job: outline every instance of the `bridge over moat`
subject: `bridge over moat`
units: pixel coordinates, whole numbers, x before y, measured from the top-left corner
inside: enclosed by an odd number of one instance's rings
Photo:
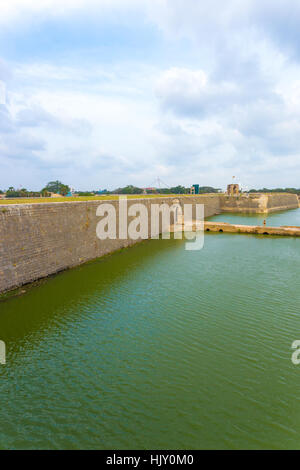
[[[296,226],[286,226],[274,227],[262,225],[263,226],[252,225],[232,224],[224,222],[213,222],[205,221],[204,223],[204,232],[227,233],[231,233],[261,235],[283,236],[300,237],[300,227]],[[194,222],[190,224],[191,231],[199,230],[203,228],[199,222]],[[180,224],[175,227],[173,225],[171,228],[171,232],[179,230]],[[183,227],[183,221],[182,224]]]

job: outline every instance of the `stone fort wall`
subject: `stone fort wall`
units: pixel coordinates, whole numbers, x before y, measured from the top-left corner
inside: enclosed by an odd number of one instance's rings
[[[137,242],[133,240],[98,240],[96,233],[96,227],[101,218],[96,216],[96,211],[99,205],[109,202],[115,206],[117,215],[117,228],[119,217],[118,211],[119,205],[118,201],[90,201],[86,202],[46,203],[0,205],[0,292],[6,291],[88,261],[102,256]],[[205,217],[218,213],[220,209],[220,202],[218,196],[214,195],[175,197],[181,203],[192,204],[196,208],[196,203],[205,205]],[[148,209],[149,217],[151,213],[151,204],[155,203],[159,204],[166,203],[170,206],[175,199],[168,197],[157,197],[159,198],[128,199],[128,207],[135,203],[144,203]]]
[[[253,213],[268,213],[283,210],[298,208],[299,206],[298,196],[294,194],[281,193],[267,194],[250,193],[249,195],[232,196],[220,195],[220,208],[222,212],[230,212]]]
[[[0,205],[0,293],[94,259],[131,245],[140,240],[99,240],[96,235],[96,226],[101,218],[96,216],[98,205],[110,202],[116,208],[118,228],[119,215],[118,211],[119,205],[118,201],[104,201],[49,203]],[[206,218],[222,211],[239,212],[266,212],[289,209],[298,207],[298,199],[296,195],[284,194],[240,196],[227,196],[220,194],[207,195],[168,197],[137,199],[128,199],[128,207],[138,202],[147,205],[149,216],[151,212],[150,206],[154,203],[159,204],[165,203],[171,206],[176,199],[182,204],[192,204],[194,209],[197,204],[204,204]]]

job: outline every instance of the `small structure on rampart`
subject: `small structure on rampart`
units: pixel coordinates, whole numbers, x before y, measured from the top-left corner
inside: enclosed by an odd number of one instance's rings
[[[227,195],[232,196],[239,195],[240,193],[240,191],[239,184],[229,184],[227,187]]]

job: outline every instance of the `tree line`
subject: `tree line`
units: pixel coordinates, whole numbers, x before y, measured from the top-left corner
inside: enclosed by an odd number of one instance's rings
[[[50,182],[43,188],[39,191],[34,191],[23,188],[17,189],[11,186],[5,191],[0,190],[0,194],[5,194],[7,198],[28,197],[50,197],[52,193],[59,194],[63,196],[67,195],[70,191],[70,187],[64,184],[59,181]]]
[[[300,195],[300,189],[294,188],[277,188],[273,189],[264,188],[260,189],[252,189],[248,192],[253,193],[290,193]]]
[[[181,185],[169,188],[142,188],[131,185],[124,186],[111,191],[106,190],[100,191],[96,190],[92,191],[77,191],[75,195],[82,196],[93,196],[99,194],[121,194],[125,195],[154,194],[187,194],[190,192],[190,188],[185,187]],[[46,186],[39,191],[32,191],[25,188],[17,189],[11,186],[5,191],[0,190],[0,195],[5,193],[7,198],[28,197],[50,197],[52,193],[58,194],[62,196],[69,194],[71,190],[69,186],[57,180],[49,182]],[[199,187],[199,193],[215,193],[219,191],[218,189],[208,186]]]
[[[191,189],[180,185],[168,188],[142,188],[131,185],[117,188],[111,191],[105,190],[101,191],[97,190],[89,191],[77,191],[75,195],[80,196],[92,196],[102,194],[116,194],[129,195],[152,194],[189,194]],[[0,189],[0,194],[5,194],[7,198],[30,197],[50,197],[52,193],[64,196],[70,193],[71,190],[69,185],[63,183],[57,180],[49,182],[46,186],[39,191],[32,191],[25,188],[17,189],[11,186],[5,191]],[[261,189],[251,189],[249,193],[292,193],[300,195],[300,189],[294,188],[277,188],[273,189],[263,188]],[[201,186],[199,189],[199,194],[210,193],[218,193],[220,189],[209,186]]]

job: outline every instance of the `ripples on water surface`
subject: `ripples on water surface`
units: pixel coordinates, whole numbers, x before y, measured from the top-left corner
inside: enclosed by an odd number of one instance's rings
[[[234,224],[257,225],[263,225],[263,221],[266,220],[266,225],[271,226],[291,225],[300,226],[300,209],[294,209],[284,212],[278,212],[267,214],[251,214],[229,213],[223,213],[216,216],[211,217],[207,220],[214,221],[219,221],[226,222]]]
[[[183,241],[147,241],[98,261],[61,274],[28,291],[24,296],[10,299],[0,303],[0,338],[7,343],[7,366],[0,366],[0,448],[170,448],[300,448],[300,368],[291,364],[291,343],[300,337],[299,306],[300,240],[291,238],[270,238],[231,234],[210,234],[205,237],[205,248],[198,252],[185,252]],[[299,210],[275,216],[285,224],[299,225]]]

